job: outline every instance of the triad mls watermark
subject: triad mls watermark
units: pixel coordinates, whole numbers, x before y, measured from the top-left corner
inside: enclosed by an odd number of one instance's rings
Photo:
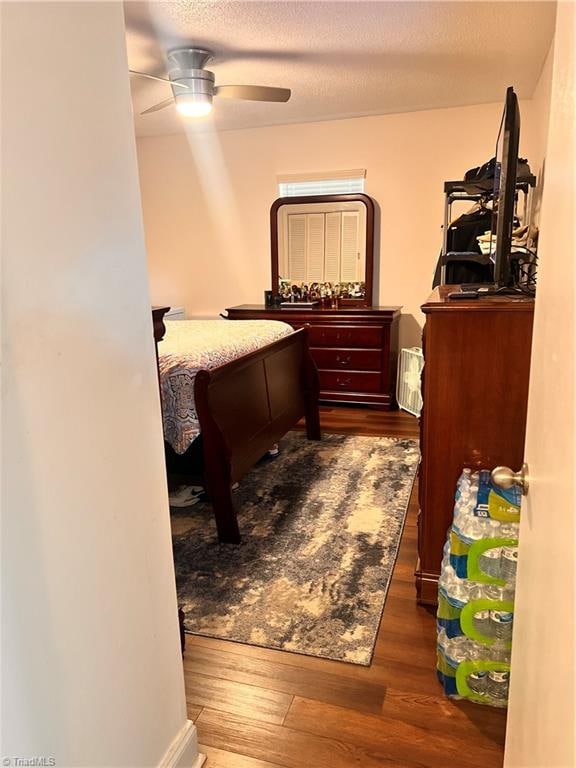
[[[15,756],[4,756],[1,763],[4,768],[26,768],[30,767],[39,768],[54,768],[57,764],[55,758],[52,756],[35,756],[31,757]]]

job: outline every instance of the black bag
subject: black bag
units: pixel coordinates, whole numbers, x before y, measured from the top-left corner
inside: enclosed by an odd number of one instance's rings
[[[474,194],[484,192],[491,192],[494,188],[494,182],[496,167],[496,158],[492,158],[481,166],[469,170],[465,173],[463,187],[468,194]],[[520,182],[530,177],[531,173],[527,159],[518,158],[517,169],[517,181]]]

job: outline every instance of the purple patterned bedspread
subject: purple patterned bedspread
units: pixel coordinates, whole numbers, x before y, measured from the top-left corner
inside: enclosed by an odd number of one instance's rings
[[[293,332],[292,327],[282,321],[260,320],[233,320],[193,320],[166,322],[166,335],[158,346],[163,418],[164,438],[178,454],[184,453],[200,432],[194,398],[194,381],[197,372],[202,369],[213,369],[265,346]]]

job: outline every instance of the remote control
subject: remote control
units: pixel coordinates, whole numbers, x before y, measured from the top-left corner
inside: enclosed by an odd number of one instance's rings
[[[479,298],[479,293],[476,291],[456,291],[448,294],[448,300],[473,300]]]

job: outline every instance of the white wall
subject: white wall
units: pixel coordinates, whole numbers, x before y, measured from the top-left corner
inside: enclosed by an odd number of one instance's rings
[[[463,173],[493,156],[503,103],[478,106],[224,132],[141,138],[137,143],[152,297],[155,302],[185,307],[190,315],[216,315],[227,306],[247,302],[263,302],[263,291],[270,287],[269,207],[277,195],[276,175],[280,173],[367,168],[366,190],[376,201],[381,211],[376,264],[376,304],[403,304],[402,344],[420,344],[421,315],[419,309],[431,290],[433,271],[440,251],[444,180],[462,178]],[[530,155],[531,132],[530,102],[523,102],[522,152]]]
[[[2,3],[2,217],[3,223],[2,380],[2,756],[53,758],[59,768],[83,766],[156,766],[183,735],[187,735],[189,766],[195,753],[194,732],[187,727],[159,408],[121,3]]]
[[[527,113],[521,115],[521,132],[528,130],[529,134],[529,158],[532,171],[537,177],[537,184],[535,189],[532,193],[531,206],[531,219],[534,224],[539,225],[542,196],[546,171],[545,166],[550,110],[554,52],[554,40],[551,45],[531,100],[527,105],[528,109]]]

